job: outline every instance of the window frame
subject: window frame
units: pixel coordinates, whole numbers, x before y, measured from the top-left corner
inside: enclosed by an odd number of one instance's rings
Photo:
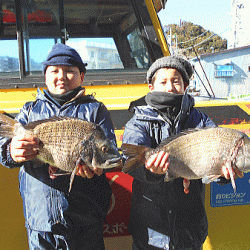
[[[214,68],[214,77],[217,78],[226,78],[233,77],[235,73],[234,69],[234,65],[232,63],[228,63],[226,64],[216,64]]]
[[[22,21],[22,3],[21,5],[22,0],[15,0],[16,18],[17,39],[19,68],[19,72],[13,72],[17,75],[11,75],[6,76],[2,75],[0,77],[0,88],[20,88],[35,87],[44,86],[44,76],[39,74],[37,75],[30,75],[26,68],[26,55],[24,50],[25,46],[24,39],[24,29]],[[145,4],[144,0],[130,0],[133,7],[138,24],[145,42],[146,42],[146,46],[149,52],[149,57],[151,62],[164,55],[157,38],[157,36],[146,5]],[[134,69],[110,70],[113,74],[107,74],[108,70],[91,70],[87,72],[85,79],[87,81],[86,85],[96,83],[97,85],[106,84],[101,81],[93,81],[92,78],[96,78],[96,76],[99,75],[97,78],[101,78],[104,73],[107,77],[107,82],[116,84],[139,83],[144,83],[147,69],[138,69]],[[65,25],[64,20],[61,20],[60,27],[61,29]],[[116,77],[122,75],[119,82],[115,81],[114,77],[118,78]],[[65,38],[65,34],[61,33],[62,37],[60,38],[62,43],[64,43],[63,38]],[[61,6],[60,13],[63,13],[63,9]],[[59,0],[58,3],[62,3],[64,0]],[[114,37],[115,42],[119,38]],[[136,83],[135,81],[132,77],[136,77]]]

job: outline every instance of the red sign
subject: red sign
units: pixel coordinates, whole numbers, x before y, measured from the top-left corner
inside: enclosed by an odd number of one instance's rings
[[[112,188],[113,193],[111,198],[111,202],[107,218],[103,225],[103,229],[104,237],[108,237],[127,236],[129,235],[127,227],[128,227],[128,224],[130,212],[132,185],[133,177],[127,174],[121,172],[118,171],[114,172],[109,172],[105,174]]]
[[[30,13],[28,13],[28,21],[34,23],[52,23],[53,20],[52,15],[51,15],[47,13],[43,10],[37,10],[37,11]],[[3,10],[3,23],[5,24],[9,24],[16,23],[16,17],[15,13],[9,10]]]

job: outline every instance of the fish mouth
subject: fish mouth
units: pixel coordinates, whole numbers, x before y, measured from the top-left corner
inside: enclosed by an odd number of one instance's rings
[[[116,158],[114,158],[106,160],[105,164],[106,166],[110,166],[110,168],[115,167],[121,166],[123,165],[122,163],[122,159],[118,157]]]

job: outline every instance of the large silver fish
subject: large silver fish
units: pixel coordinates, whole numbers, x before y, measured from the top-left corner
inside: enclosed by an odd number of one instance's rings
[[[33,135],[41,141],[37,158],[42,162],[47,163],[64,171],[72,173],[70,181],[70,191],[74,177],[78,170],[79,163],[83,163],[89,167],[106,168],[122,167],[122,162],[121,157],[117,149],[105,135],[101,127],[93,123],[76,118],[62,117],[53,117],[49,119],[40,121],[32,122],[24,126],[6,115],[0,114],[0,135],[4,137],[11,138],[16,135],[24,133]]]
[[[236,188],[233,173],[234,169],[238,174],[250,171],[250,140],[247,135],[237,130],[226,128],[219,128],[200,129],[185,131],[176,136],[171,137],[163,141],[155,150],[147,147],[123,143],[121,147],[124,155],[128,157],[122,170],[126,173],[131,171],[137,167],[143,165],[150,156],[155,153],[162,150],[169,153],[170,160],[170,164],[165,176],[165,181],[170,181],[179,177],[185,178],[190,180],[195,179],[203,179],[205,183],[210,183],[222,175],[222,166],[224,165],[228,168],[234,190],[236,192]]]

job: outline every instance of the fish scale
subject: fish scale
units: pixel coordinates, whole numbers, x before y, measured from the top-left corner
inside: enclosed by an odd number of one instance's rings
[[[207,171],[211,174],[216,174],[221,166],[225,160],[224,157],[229,154],[230,150],[230,145],[228,139],[232,139],[229,137],[224,137],[223,139],[223,134],[219,133],[215,138],[213,134],[211,134],[209,130],[206,130],[195,133],[195,140],[193,140],[194,134],[189,134],[180,138],[180,140],[175,140],[167,145],[165,149],[170,155],[170,161],[174,163],[175,168],[170,168],[172,173],[173,173],[180,178],[180,172],[182,173],[182,177],[189,179],[190,178],[194,178],[194,174],[198,178],[203,178],[204,171],[202,166],[206,167],[206,171]],[[204,155],[205,151],[205,157],[201,157],[198,162],[197,157]],[[185,168],[187,172],[179,170]],[[188,168],[188,166],[192,166],[192,168]]]
[[[38,158],[47,163],[51,165],[58,166],[60,165],[60,168],[66,171],[72,171],[76,167],[72,163],[72,159],[74,163],[80,156],[80,151],[74,155],[74,159],[69,158],[73,153],[76,146],[82,142],[80,141],[86,140],[90,133],[94,131],[95,126],[84,121],[72,120],[64,120],[62,121],[54,122],[50,122],[42,124],[34,128],[34,135],[44,143],[39,152]],[[53,160],[51,163],[51,155],[53,155]]]
[[[134,170],[137,166],[142,166],[151,155],[162,150],[169,154],[170,162],[168,169],[165,175],[165,181],[170,181],[176,178],[182,177],[190,180],[195,179],[203,179],[205,183],[209,183],[222,175],[222,167],[226,166],[229,171],[233,187],[235,190],[235,185],[233,175],[233,171],[250,172],[250,139],[246,134],[237,130],[228,128],[220,128],[215,128],[197,129],[185,131],[175,136],[170,137],[160,143],[156,149],[152,149],[147,147],[123,143],[121,146],[123,153],[127,158],[123,168],[123,172],[127,173]]]

